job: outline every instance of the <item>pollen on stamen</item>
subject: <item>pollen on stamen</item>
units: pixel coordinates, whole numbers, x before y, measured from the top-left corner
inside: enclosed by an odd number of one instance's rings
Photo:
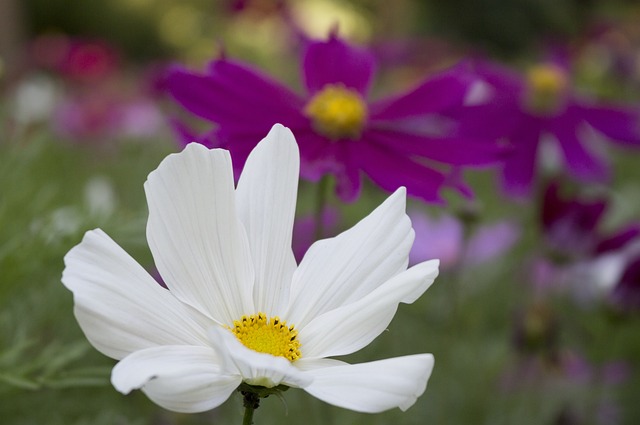
[[[531,67],[527,73],[527,90],[525,98],[525,103],[529,110],[540,113],[544,113],[555,112],[562,107],[564,98],[569,87],[569,80],[565,71],[557,65],[544,63]]]
[[[239,320],[234,321],[233,327],[228,327],[244,345],[252,350],[277,356],[285,357],[292,362],[300,358],[300,343],[297,338],[297,332],[294,326],[289,326],[277,316],[270,318],[264,313],[259,312],[258,314],[248,316],[244,316]]]
[[[366,104],[358,92],[352,89],[346,87],[342,84],[328,84],[312,97],[305,107],[304,112],[306,116],[310,118],[313,126],[315,130],[331,139],[336,140],[346,138],[354,139],[359,137],[367,117],[367,109]]]

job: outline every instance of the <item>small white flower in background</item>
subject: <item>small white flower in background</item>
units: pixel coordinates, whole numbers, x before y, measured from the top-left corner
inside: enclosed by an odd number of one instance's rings
[[[91,217],[104,218],[111,216],[114,212],[117,205],[117,197],[112,183],[107,177],[98,175],[91,178],[85,186],[84,191],[85,202],[88,212]]]
[[[87,232],[82,242],[66,255],[62,281],[74,294],[76,318],[90,342],[101,352],[120,361],[112,371],[112,384],[124,394],[138,388],[163,408],[181,412],[202,412],[222,404],[241,384],[271,388],[281,385],[300,388],[328,403],[362,412],[378,412],[397,407],[407,410],[425,390],[434,362],[432,354],[419,354],[352,365],[328,357],[346,355],[363,348],[387,328],[400,303],[413,303],[432,283],[438,273],[438,260],[430,260],[407,269],[408,255],[415,235],[405,211],[405,190],[401,187],[365,219],[336,237],[315,242],[297,266],[291,248],[299,169],[299,154],[294,137],[288,129],[278,124],[250,155],[236,189],[229,152],[191,143],[180,153],[168,156],[150,176],[144,186],[150,211],[146,235],[157,267],[169,290],[162,288],[143,268],[100,229]]]
[[[14,98],[13,113],[15,118],[20,124],[25,125],[42,122],[49,120],[52,114],[59,95],[57,86],[52,79],[43,75],[36,74],[22,81],[16,88]]]

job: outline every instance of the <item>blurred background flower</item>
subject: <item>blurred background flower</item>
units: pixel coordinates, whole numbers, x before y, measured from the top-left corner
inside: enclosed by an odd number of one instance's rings
[[[635,105],[624,106],[600,104],[584,96],[574,94],[569,71],[560,64],[552,62],[541,62],[530,67],[524,76],[499,64],[480,61],[475,69],[478,75],[489,87],[490,94],[487,100],[471,107],[462,108],[456,115],[462,122],[460,133],[472,135],[480,134],[506,141],[512,150],[505,160],[501,173],[501,183],[508,195],[520,197],[531,196],[536,182],[541,163],[555,163],[561,168],[555,172],[563,172],[583,182],[605,182],[612,176],[600,144],[603,139],[623,146],[640,148],[640,109]],[[552,149],[561,160],[544,158],[541,147],[542,143],[552,145]]]
[[[439,191],[447,186],[469,195],[469,189],[458,179],[459,173],[451,171],[451,166],[485,166],[499,162],[502,152],[496,144],[470,134],[450,137],[446,123],[438,117],[443,111],[461,107],[476,78],[461,65],[425,78],[413,88],[393,96],[374,101],[368,99],[376,65],[374,58],[369,51],[345,42],[332,30],[326,41],[305,40],[301,62],[302,77],[307,93],[301,96],[279,83],[241,63],[222,57],[210,63],[204,73],[191,72],[179,66],[169,69],[164,84],[167,92],[188,111],[215,124],[215,128],[200,136],[188,130],[183,123],[177,123],[183,144],[196,140],[210,147],[222,147],[230,150],[241,166],[249,151],[269,126],[279,121],[296,132],[302,158],[301,175],[316,182],[329,173],[335,177],[337,194],[345,201],[356,200],[361,190],[361,171],[383,189],[389,192],[406,185],[409,194],[429,202],[443,202]]]

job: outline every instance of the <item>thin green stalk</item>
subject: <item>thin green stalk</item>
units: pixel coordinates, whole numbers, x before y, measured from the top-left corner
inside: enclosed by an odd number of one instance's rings
[[[260,396],[254,392],[246,391],[241,391],[243,398],[243,403],[245,410],[243,417],[242,425],[252,425],[254,412],[259,406],[260,402]]]
[[[253,423],[253,416],[255,409],[251,407],[245,407],[245,410],[243,418],[243,425],[252,425]]]
[[[268,397],[270,395],[275,395],[282,398],[281,393],[288,390],[289,386],[281,385],[271,388],[267,388],[259,386],[255,386],[243,383],[239,386],[238,390],[241,394],[243,398],[243,405],[245,408],[242,425],[252,425],[254,412],[260,405],[260,399]]]
[[[315,223],[315,227],[314,240],[318,240],[323,238],[325,234],[323,215],[325,208],[327,200],[327,194],[329,187],[329,177],[325,175],[320,181],[317,186],[316,200],[315,207],[315,215],[314,219]]]
[[[470,239],[479,219],[479,212],[476,205],[469,203],[465,203],[457,213],[457,216],[462,225],[463,232],[462,237],[460,257],[451,275],[450,287],[451,299],[451,304],[453,324],[458,323],[458,316],[460,308],[462,293],[462,277],[466,259],[466,250]]]

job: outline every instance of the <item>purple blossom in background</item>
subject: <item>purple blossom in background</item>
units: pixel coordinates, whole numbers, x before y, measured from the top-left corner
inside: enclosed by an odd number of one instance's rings
[[[410,263],[415,264],[421,262],[425,258],[435,258],[432,256],[437,255],[440,260],[440,267],[444,270],[451,268],[458,262],[462,254],[463,238],[463,227],[461,222],[454,217],[449,215],[442,215],[436,218],[429,217],[426,213],[415,211],[408,211],[408,214],[411,219],[415,234],[414,243],[409,255]]]
[[[409,194],[429,202],[442,202],[439,189],[451,186],[467,196],[470,192],[462,182],[457,168],[461,166],[483,166],[494,163],[500,158],[502,151],[495,143],[478,140],[474,135],[452,137],[446,127],[439,124],[439,114],[462,104],[469,89],[476,81],[463,64],[427,78],[411,90],[395,96],[375,101],[369,101],[369,93],[376,66],[374,58],[368,51],[351,45],[331,34],[327,41],[310,41],[305,46],[302,59],[302,79],[307,93],[301,95],[244,64],[222,57],[211,62],[204,73],[196,73],[176,65],[167,72],[164,87],[173,98],[192,114],[216,124],[215,128],[203,134],[196,134],[181,122],[176,121],[175,126],[183,143],[196,141],[210,147],[221,147],[231,151],[235,163],[240,169],[253,147],[275,122],[282,122],[296,134],[302,159],[301,176],[315,182],[328,173],[336,177],[338,196],[347,201],[356,199],[361,189],[361,171],[387,192],[405,185]]]
[[[640,147],[640,109],[628,107],[600,104],[573,92],[568,72],[556,63],[541,63],[531,68],[525,77],[507,68],[494,63],[477,62],[476,73],[487,83],[488,100],[458,110],[453,115],[462,121],[460,128],[461,133],[505,140],[512,150],[505,160],[502,172],[502,184],[507,194],[518,197],[530,196],[535,181],[541,142],[551,140],[557,147],[567,172],[577,180],[585,182],[606,181],[611,171],[599,151],[603,138],[620,145]]]
[[[423,212],[411,211],[409,213],[415,233],[414,244],[409,254],[410,264],[416,264],[435,255],[439,256],[441,269],[448,269],[458,266],[473,266],[488,262],[497,258],[511,248],[520,237],[520,229],[514,222],[502,221],[477,227],[468,240],[464,240],[464,229],[461,221],[450,215],[442,215],[437,218],[432,218]]]
[[[588,304],[596,300],[608,300],[619,306],[636,308],[640,306],[640,293],[639,289],[640,267],[636,268],[634,264],[640,255],[640,223],[632,223],[612,231],[603,231],[602,222],[608,207],[608,200],[604,198],[589,199],[576,196],[562,196],[558,182],[551,182],[545,190],[541,214],[541,222],[546,251],[546,256],[534,260],[532,272],[534,286],[543,293],[552,290],[568,290],[579,303]]]
[[[602,220],[609,204],[606,198],[590,199],[581,198],[577,196],[562,196],[559,182],[555,181],[549,184],[544,193],[541,214],[541,223],[545,241],[553,256],[562,260],[571,259],[592,258],[605,253],[619,250],[640,236],[640,223],[633,223],[623,227],[611,233],[603,233],[602,226]]]

